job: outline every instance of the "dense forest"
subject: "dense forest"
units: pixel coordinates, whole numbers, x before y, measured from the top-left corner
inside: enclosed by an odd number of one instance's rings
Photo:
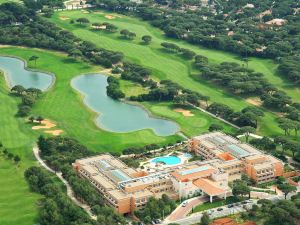
[[[224,50],[238,54],[242,57],[255,56],[260,57],[271,58],[280,64],[280,70],[281,74],[296,83],[300,84],[300,73],[297,60],[300,50],[300,16],[299,9],[300,5],[299,1],[289,0],[274,1],[270,0],[243,0],[215,1],[211,0],[207,6],[203,7],[201,1],[185,0],[150,0],[146,1],[142,4],[136,4],[127,0],[90,0],[91,3],[96,4],[103,8],[121,13],[133,13],[138,16],[163,30],[168,37],[176,38],[185,40],[193,44],[198,44],[210,48]]]
[[[73,58],[81,57],[93,63],[101,65],[105,67],[111,67],[112,65],[121,61],[123,57],[123,53],[109,51],[101,48],[97,48],[93,43],[81,40],[73,35],[72,33],[57,27],[56,25],[47,21],[33,10],[34,6],[28,3],[28,7],[15,3],[5,3],[0,5],[0,43],[4,44],[21,45],[29,47],[34,47],[62,51],[67,53]]]

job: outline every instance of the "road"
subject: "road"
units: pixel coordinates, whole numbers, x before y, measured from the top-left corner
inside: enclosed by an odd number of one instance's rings
[[[70,199],[78,206],[80,207],[87,212],[89,216],[94,220],[98,219],[97,218],[92,212],[90,207],[88,205],[81,202],[77,200],[71,187],[67,180],[64,179],[61,172],[56,172],[52,169],[44,162],[40,156],[39,152],[40,152],[38,147],[34,146],[36,147],[33,147],[33,152],[35,157],[38,161],[42,167],[43,167],[48,171],[54,174],[63,182],[67,189],[67,194]]]

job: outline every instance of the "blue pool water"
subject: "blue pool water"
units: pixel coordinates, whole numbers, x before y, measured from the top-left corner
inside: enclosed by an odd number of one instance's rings
[[[167,165],[175,165],[180,163],[181,161],[181,159],[179,157],[175,156],[165,156],[163,157],[159,157],[152,160],[151,162],[155,163],[159,163],[161,162],[166,164]]]

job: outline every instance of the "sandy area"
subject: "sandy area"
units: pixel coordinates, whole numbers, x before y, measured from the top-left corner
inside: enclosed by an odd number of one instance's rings
[[[110,19],[115,19],[115,16],[111,15],[105,15],[105,18]]]
[[[91,26],[92,28],[97,29],[105,30],[106,28],[106,26],[104,25],[100,26]]]
[[[43,132],[57,136],[61,134],[64,131],[59,129],[53,130],[47,130],[52,128],[57,126],[56,125],[56,124],[49,120],[45,119],[46,120],[41,121],[41,125],[37,125],[32,127],[33,130],[45,129],[45,131]],[[39,121],[33,121],[37,123]]]
[[[190,110],[186,110],[179,108],[173,110],[176,112],[181,113],[182,113],[183,116],[188,117],[194,116],[194,114],[192,114]]]
[[[59,130],[48,130],[43,132],[50,134],[51,134],[55,136],[61,135],[60,134],[64,131],[62,130],[57,129]]]
[[[247,98],[246,101],[247,102],[253,105],[257,106],[261,106],[262,104],[262,103],[261,99],[257,97],[252,97],[254,98]]]
[[[71,18],[64,16],[60,16],[60,18],[59,16],[60,20],[69,20]]]
[[[46,120],[41,121],[41,125],[33,126],[32,128],[33,130],[44,129],[48,129],[52,128],[56,126],[56,124],[55,124],[49,120],[45,119]],[[35,121],[33,122],[37,122],[39,121]]]

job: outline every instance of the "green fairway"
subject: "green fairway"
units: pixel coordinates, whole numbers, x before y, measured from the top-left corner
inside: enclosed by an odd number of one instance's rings
[[[0,0],[0,4],[2,4],[8,2],[21,2],[18,0]]]
[[[135,62],[152,69],[154,77],[161,79],[170,79],[180,84],[185,87],[209,96],[214,101],[223,103],[231,107],[237,111],[249,105],[244,99],[230,94],[203,80],[196,78],[200,81],[195,81],[197,73],[192,67],[191,62],[184,60],[178,56],[166,53],[161,49],[160,44],[165,41],[173,42],[182,47],[191,49],[197,53],[207,56],[211,63],[219,63],[224,61],[228,61],[242,63],[235,55],[219,51],[204,49],[199,48],[181,41],[171,40],[164,37],[161,31],[137,19],[121,15],[111,14],[115,15],[114,19],[108,19],[104,16],[108,14],[104,12],[95,12],[87,14],[80,11],[65,11],[55,13],[51,20],[60,26],[71,31],[80,38],[93,42],[99,46],[111,50],[124,52],[127,60]],[[249,67],[265,74],[266,78],[273,83],[279,88],[283,89],[296,100],[300,100],[300,95],[299,88],[294,88],[291,84],[284,81],[279,77],[275,75],[276,65],[270,60],[251,58],[249,63]],[[85,17],[89,19],[91,23],[96,22],[108,22],[117,26],[119,30],[124,29],[137,33],[136,39],[132,41],[121,39],[119,33],[110,34],[104,31],[93,31],[90,27],[77,24],[70,24],[71,19],[75,20],[80,17]],[[264,135],[282,135],[283,131],[277,126],[276,119],[276,115],[267,111],[257,132]],[[140,43],[142,35],[151,35],[153,38],[150,45],[144,45]]]
[[[8,91],[5,87],[3,76],[0,76],[0,100],[1,104],[0,111],[0,140],[10,153],[19,155],[22,158],[19,166],[15,165],[12,160],[5,159],[1,152],[0,155],[0,225],[10,225],[14,224],[23,225],[27,225],[34,224],[37,216],[37,207],[36,202],[40,196],[30,192],[26,183],[23,177],[23,174],[26,168],[35,164],[31,151],[33,144],[37,137],[28,127],[22,119],[18,119],[14,116],[17,111],[17,106],[18,102],[17,99],[8,95]]]

